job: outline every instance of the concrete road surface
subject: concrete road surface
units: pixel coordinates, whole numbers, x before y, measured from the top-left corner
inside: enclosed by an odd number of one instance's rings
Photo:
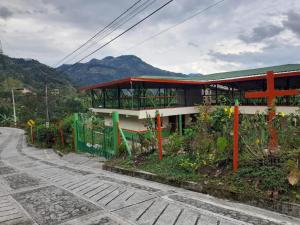
[[[50,149],[38,149],[27,147],[22,130],[10,128],[0,128],[0,224],[19,225],[39,224],[44,225],[60,224],[69,225],[112,225],[116,224],[183,225],[233,225],[252,224],[259,225],[282,224],[300,224],[300,219],[293,218],[272,212],[241,204],[234,203],[209,196],[144,180],[107,172],[101,169],[101,163],[94,159],[85,156],[74,154],[61,158]]]

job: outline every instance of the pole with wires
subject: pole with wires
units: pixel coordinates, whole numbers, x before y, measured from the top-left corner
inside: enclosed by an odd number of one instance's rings
[[[48,90],[47,79],[46,77],[45,92],[45,97],[46,113],[46,128],[49,128],[49,114],[48,99]],[[47,75],[46,76],[47,78]]]
[[[17,124],[16,109],[15,103],[14,90],[13,88],[11,89],[12,97],[13,111],[14,125],[16,128]]]
[[[45,118],[45,124],[46,128],[49,128],[50,123],[48,122],[50,122],[49,111],[48,96],[48,77],[46,72],[44,72],[40,67],[40,71],[43,75],[44,73],[45,79],[45,111],[46,109],[45,115],[46,113]]]

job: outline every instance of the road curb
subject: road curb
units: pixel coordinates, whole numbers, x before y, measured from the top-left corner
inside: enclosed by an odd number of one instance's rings
[[[160,176],[159,175],[143,171],[138,171],[126,169],[120,167],[104,164],[102,169],[109,171],[129,176],[141,178],[146,180],[153,181],[177,187],[197,192],[214,196],[219,198],[231,200],[241,203],[244,203],[253,206],[273,211],[290,216],[300,218],[300,205],[295,203],[281,202],[273,199],[263,198],[258,198],[254,196],[243,193],[243,194],[238,193],[222,188],[217,187],[210,185],[195,182],[181,181]]]

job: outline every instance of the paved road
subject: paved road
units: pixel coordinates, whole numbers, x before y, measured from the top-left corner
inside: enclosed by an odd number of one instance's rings
[[[50,150],[44,150],[27,147],[21,130],[9,128],[0,128],[0,224],[19,225],[39,224],[46,225],[54,224],[73,225],[101,225],[125,224],[174,225],[233,225],[252,224],[259,225],[282,224],[300,224],[300,220],[257,208],[218,199],[204,195],[169,186],[108,172],[101,169],[101,163],[87,157],[73,154],[62,159]]]

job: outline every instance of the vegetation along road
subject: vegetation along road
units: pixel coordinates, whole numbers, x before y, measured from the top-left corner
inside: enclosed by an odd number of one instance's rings
[[[103,224],[182,224],[187,225],[202,224],[206,225],[213,224],[227,225],[254,224],[260,225],[267,224],[300,224],[300,220],[257,208],[218,199],[208,196],[165,185],[112,173],[102,170],[99,162],[81,155],[74,155],[67,159],[61,158],[49,149],[35,149],[26,145],[25,138],[22,130],[11,128],[0,128],[0,224],[16,224],[20,225],[37,224],[49,225],[56,224],[78,224],[82,225]]]

